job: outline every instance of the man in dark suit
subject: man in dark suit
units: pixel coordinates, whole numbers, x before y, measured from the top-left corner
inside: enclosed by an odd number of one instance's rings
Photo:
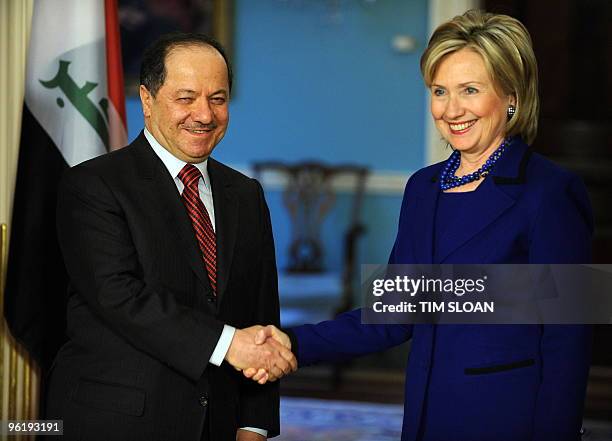
[[[279,401],[277,384],[261,386],[247,380],[237,371],[250,367],[266,370],[271,380],[296,367],[292,353],[273,341],[262,350],[253,343],[258,323],[279,323],[279,312],[274,249],[269,214],[260,184],[209,157],[225,133],[229,119],[228,103],[231,86],[231,69],[222,48],[215,42],[198,34],[172,34],[163,37],[146,50],[142,64],[140,93],[146,128],[130,146],[76,166],[67,172],[60,186],[58,205],[58,234],[71,282],[67,314],[69,341],[58,353],[50,375],[46,409],[46,417],[63,419],[65,440],[260,441],[279,433]]]

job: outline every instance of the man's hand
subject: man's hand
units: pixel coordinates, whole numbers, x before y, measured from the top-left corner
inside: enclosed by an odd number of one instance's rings
[[[236,437],[236,441],[266,441],[267,438],[255,432],[250,431],[241,429],[238,429]]]
[[[257,332],[264,329],[261,325],[243,329],[237,329],[235,333],[225,358],[235,369],[240,370],[251,368],[260,375],[255,380],[264,385],[267,381],[273,381],[293,371],[297,368],[297,362],[290,349],[273,339],[267,340],[260,344],[255,344]]]
[[[287,334],[281,331],[273,325],[269,325],[264,327],[258,327],[255,337],[255,343],[259,345],[265,343],[267,339],[272,338],[289,350],[291,350],[291,343],[290,339]]]
[[[274,341],[280,344],[287,349],[291,351],[291,342],[288,336],[273,325],[269,325],[265,327],[258,327],[255,334],[255,343],[258,345],[262,345],[270,341]],[[263,384],[268,381],[267,372],[263,369],[248,368],[243,371],[244,376],[258,382],[258,383]],[[292,368],[291,372],[297,371],[297,361],[295,364],[291,364]],[[284,372],[286,375],[288,372]]]

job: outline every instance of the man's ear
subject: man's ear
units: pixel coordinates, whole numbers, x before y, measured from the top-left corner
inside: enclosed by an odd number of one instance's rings
[[[146,87],[144,85],[140,85],[139,89],[139,93],[143,111],[144,118],[149,118],[151,114],[151,109],[153,97]]]

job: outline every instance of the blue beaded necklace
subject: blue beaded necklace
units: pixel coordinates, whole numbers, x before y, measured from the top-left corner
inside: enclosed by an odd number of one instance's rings
[[[509,143],[510,143],[510,139],[506,138],[496,150],[491,155],[479,169],[472,173],[459,177],[454,175],[460,164],[460,151],[456,150],[452,153],[440,175],[440,187],[442,191],[461,186],[480,179],[486,177],[495,163],[500,157]]]

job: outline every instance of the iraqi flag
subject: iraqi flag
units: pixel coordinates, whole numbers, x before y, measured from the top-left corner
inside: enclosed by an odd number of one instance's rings
[[[57,186],[64,169],[127,144],[125,106],[116,0],[35,0],[29,47],[18,167],[13,207],[5,301],[5,317],[14,337],[20,341],[44,370],[49,367],[56,352],[65,339],[65,317],[67,277],[57,241],[55,227]]]

